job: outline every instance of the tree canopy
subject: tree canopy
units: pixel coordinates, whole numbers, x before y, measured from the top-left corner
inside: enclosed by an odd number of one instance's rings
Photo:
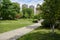
[[[16,14],[20,12],[20,5],[17,3],[13,3],[9,0],[3,0],[1,4],[3,5],[0,5],[1,9],[0,7],[0,17],[2,17],[2,19],[15,19]]]
[[[59,16],[60,18],[60,4],[59,6],[60,2],[59,0],[44,0],[44,2],[41,7],[42,12],[43,10],[42,14],[42,18],[46,20],[44,21],[48,22],[46,23],[50,25],[48,26],[52,26],[55,25],[56,21],[59,20],[60,20]]]
[[[31,18],[32,17],[34,13],[33,12],[34,10],[30,8],[24,8],[23,10],[22,8],[23,16],[24,17],[26,17],[27,15],[27,18]],[[26,16],[25,15],[26,13]]]

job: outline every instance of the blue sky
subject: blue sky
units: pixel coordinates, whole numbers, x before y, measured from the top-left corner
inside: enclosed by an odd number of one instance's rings
[[[25,4],[32,5],[36,6],[38,4],[42,4],[43,2],[43,0],[10,0],[13,2],[17,2],[21,4],[19,5]]]

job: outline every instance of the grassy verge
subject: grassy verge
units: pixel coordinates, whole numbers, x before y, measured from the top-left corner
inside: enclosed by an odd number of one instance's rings
[[[26,35],[25,35],[18,39],[16,40],[60,40],[60,30],[55,29],[55,32],[52,36],[51,31],[50,29],[38,29],[40,28],[37,29]]]
[[[33,24],[32,21],[32,19],[21,19],[17,20],[0,20],[0,33],[6,32],[12,30],[19,28],[26,26]]]

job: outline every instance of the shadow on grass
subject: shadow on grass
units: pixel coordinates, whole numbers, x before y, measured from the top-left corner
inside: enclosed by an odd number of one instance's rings
[[[49,32],[47,33],[43,31],[36,31],[38,32],[33,32],[29,34],[25,35],[18,39],[19,40],[60,40],[60,34],[56,33],[53,34],[53,35]]]
[[[21,37],[22,38],[16,39],[19,40],[60,40],[60,31],[56,31],[54,32],[56,33],[52,34],[50,29],[47,28],[47,29],[40,27],[30,33]],[[35,28],[33,27],[27,27],[30,28]]]

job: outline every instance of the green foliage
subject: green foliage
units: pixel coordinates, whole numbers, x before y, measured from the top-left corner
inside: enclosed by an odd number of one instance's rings
[[[34,14],[33,20],[34,18],[33,22],[36,23],[39,21],[40,21],[41,17],[41,15],[40,14],[36,14],[35,16]]]
[[[19,14],[21,19],[23,17],[23,13],[21,12]]]
[[[10,5],[9,10],[11,17],[11,19],[15,19],[16,16],[19,12],[20,14],[20,7],[18,3],[12,3],[12,5]]]
[[[33,10],[30,8],[25,8],[21,11],[23,12],[23,17],[30,18],[31,18],[33,14]]]
[[[25,18],[29,18],[29,17],[28,13],[25,13]]]
[[[38,23],[38,19],[34,19],[33,22],[34,23]]]
[[[52,25],[50,21],[46,20],[45,20],[41,23],[43,28],[51,28]]]
[[[20,7],[18,3],[13,3],[9,0],[3,0],[2,4],[1,2],[2,6],[0,12],[1,16],[4,20],[7,19],[15,19],[16,14],[20,12]]]
[[[23,36],[16,40],[60,40],[60,30],[55,30],[55,31],[54,35],[51,35],[51,30],[49,29],[41,29],[39,26],[39,28],[35,30],[30,33],[28,33],[28,34]]]
[[[36,19],[40,19],[40,14],[37,14],[36,16],[35,14],[33,18]]]
[[[42,12],[43,10],[42,14],[42,18],[46,20],[44,21],[48,21],[47,25],[50,21],[51,24],[49,24],[50,26],[53,25],[51,26],[55,25],[56,21],[56,20],[60,19],[59,16],[60,18],[60,10],[59,12],[60,8],[60,4],[59,6],[60,2],[59,0],[45,0],[45,1],[41,7]]]

